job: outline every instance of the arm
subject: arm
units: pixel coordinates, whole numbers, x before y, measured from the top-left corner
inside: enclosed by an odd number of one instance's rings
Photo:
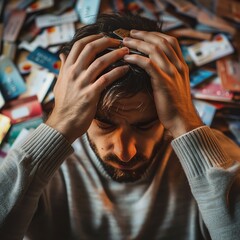
[[[239,239],[240,233],[240,191],[240,149],[224,135],[207,127],[200,127],[176,139],[171,143],[180,161],[187,176],[193,194],[197,202],[204,221],[210,233],[212,239],[228,239],[235,240]]]
[[[27,141],[20,147],[11,151],[0,165],[0,239],[22,239],[26,231],[37,208],[38,202],[43,189],[46,185],[51,177],[63,161],[72,151],[70,144],[66,140],[60,133],[44,124],[41,124],[35,131]]]
[[[212,239],[239,239],[240,213],[240,192],[235,190],[239,188],[240,183],[239,166],[239,149],[223,137],[225,143],[228,142],[228,148],[234,149],[235,155],[232,159],[226,154],[211,130],[204,126],[193,105],[191,99],[188,69],[182,56],[180,48],[176,39],[161,33],[155,32],[131,31],[130,38],[125,38],[123,42],[125,46],[132,48],[145,53],[148,57],[136,55],[126,55],[124,58],[127,62],[138,65],[144,69],[150,76],[157,113],[160,121],[175,139],[172,144],[181,162],[190,183],[193,195],[198,203],[199,208]]]
[[[38,127],[27,141],[20,147],[10,152],[4,161],[0,163],[0,182],[1,186],[0,199],[0,239],[22,239],[27,230],[30,223],[37,208],[39,199],[45,186],[64,160],[72,152],[71,143],[83,134],[88,128],[94,116],[99,98],[103,89],[117,79],[123,76],[128,69],[126,66],[116,68],[103,75],[100,75],[106,67],[123,57],[128,52],[127,48],[118,49],[96,59],[96,55],[109,47],[119,47],[120,41],[109,38],[105,38],[102,34],[88,36],[81,39],[75,43],[67,58],[61,55],[62,64],[57,82],[54,89],[55,99],[55,105],[52,113],[46,123]]]

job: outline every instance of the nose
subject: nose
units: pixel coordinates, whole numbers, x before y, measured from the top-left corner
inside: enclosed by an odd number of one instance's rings
[[[134,136],[130,136],[132,135],[126,130],[119,130],[116,134],[115,132],[114,143],[114,153],[121,161],[125,162],[129,162],[135,155],[137,151],[136,148],[136,142]]]

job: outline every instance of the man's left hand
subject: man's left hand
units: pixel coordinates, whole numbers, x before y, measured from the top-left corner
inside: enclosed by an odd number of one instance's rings
[[[151,32],[132,30],[130,33],[130,37],[124,38],[123,42],[128,48],[135,49],[147,55],[147,57],[136,54],[125,55],[124,60],[129,63],[138,65],[146,71],[150,75],[154,98],[159,119],[163,125],[172,135],[175,138],[204,124],[202,122],[196,111],[191,98],[188,67],[183,58],[180,47],[176,38],[157,32]]]

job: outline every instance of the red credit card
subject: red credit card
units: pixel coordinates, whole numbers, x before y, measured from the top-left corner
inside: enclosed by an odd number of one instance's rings
[[[23,10],[14,10],[11,14],[4,30],[4,32],[3,37],[4,41],[15,42],[17,39],[24,22],[26,17],[26,12]]]
[[[217,61],[217,69],[219,76],[221,80],[222,85],[225,89],[236,92],[240,92],[240,61],[233,57],[234,56],[230,56],[225,58],[224,58]]]
[[[35,117],[41,117],[42,115],[42,109],[41,105],[38,100],[37,96],[30,96],[32,97],[28,97],[8,102],[2,110],[2,114],[3,114],[11,119],[11,123],[14,124],[18,123],[31,119]]]

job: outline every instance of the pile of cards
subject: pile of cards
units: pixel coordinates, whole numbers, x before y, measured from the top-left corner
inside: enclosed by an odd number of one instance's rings
[[[195,106],[203,120],[208,126],[214,126],[215,117],[222,117],[228,125],[233,139],[240,144],[239,139],[239,126],[240,118],[239,114],[240,104],[240,59],[237,53],[235,45],[239,40],[235,38],[240,27],[239,21],[240,4],[235,0],[218,1],[214,11],[209,6],[205,6],[196,0],[196,6],[189,0],[150,0],[146,1],[120,0],[105,1],[95,0],[90,1],[84,0],[13,0],[9,1],[1,0],[0,5],[0,127],[0,159],[4,157],[8,151],[25,137],[44,120],[53,107],[54,98],[52,90],[57,78],[61,63],[58,55],[63,44],[71,40],[75,33],[76,29],[83,25],[95,22],[99,13],[114,12],[131,12],[156,21],[163,21],[162,28],[163,32],[176,37],[179,41],[184,58],[190,69],[190,84]],[[228,110],[230,114],[220,114]]]

